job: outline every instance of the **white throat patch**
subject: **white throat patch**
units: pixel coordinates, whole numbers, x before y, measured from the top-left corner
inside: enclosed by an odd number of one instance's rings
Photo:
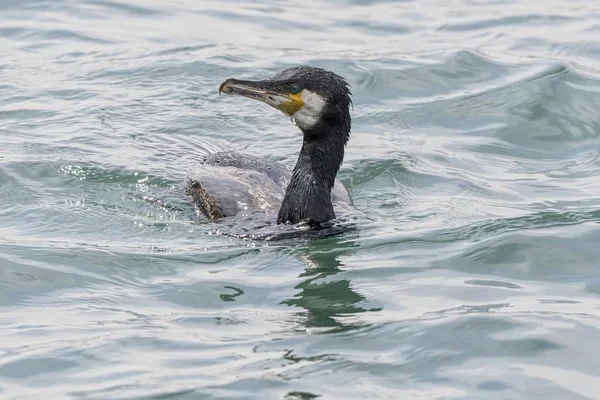
[[[296,124],[301,129],[309,129],[315,125],[319,119],[321,114],[326,104],[326,100],[318,94],[305,89],[301,93],[301,97],[303,102],[303,106],[299,111],[292,115],[292,118]]]

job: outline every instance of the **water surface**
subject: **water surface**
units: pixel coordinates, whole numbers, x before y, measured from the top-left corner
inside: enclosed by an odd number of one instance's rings
[[[597,399],[600,392],[600,178],[600,6],[590,1],[399,1],[341,0],[292,2],[231,0],[31,1],[0,0],[0,323],[0,399],[126,399],[153,398],[194,399]],[[208,152],[229,147],[293,164],[302,138],[288,118],[265,106],[216,94],[219,84],[228,77],[258,79],[300,62],[331,69],[349,79],[354,93],[353,130],[340,176],[355,200],[359,228],[334,237],[312,241],[251,242],[220,235],[220,225],[198,223],[180,184]]]

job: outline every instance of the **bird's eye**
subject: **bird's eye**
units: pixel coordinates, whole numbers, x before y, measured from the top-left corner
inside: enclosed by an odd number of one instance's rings
[[[298,84],[294,84],[290,85],[290,92],[293,94],[298,94],[301,90],[301,86]]]

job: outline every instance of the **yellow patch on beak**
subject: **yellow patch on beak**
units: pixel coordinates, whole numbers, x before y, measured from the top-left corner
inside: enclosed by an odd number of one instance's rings
[[[295,94],[289,94],[290,101],[282,104],[280,107],[280,110],[289,116],[291,116],[302,109],[304,105],[304,103],[301,96],[302,92]]]

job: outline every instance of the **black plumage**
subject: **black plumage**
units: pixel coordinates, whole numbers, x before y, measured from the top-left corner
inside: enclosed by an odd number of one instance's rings
[[[187,188],[195,203],[209,219],[218,219],[234,215],[243,210],[247,212],[264,211],[278,207],[277,224],[295,224],[304,221],[322,223],[336,218],[334,203],[343,207],[352,203],[347,191],[336,177],[344,158],[345,148],[350,136],[351,128],[350,107],[352,103],[349,86],[345,79],[334,73],[320,68],[305,66],[299,66],[286,69],[268,79],[257,81],[228,79],[219,87],[222,92],[236,94],[266,102],[294,119],[303,134],[303,143],[295,166],[291,172],[282,164],[262,158],[235,152],[222,152],[209,155],[204,162],[202,174],[189,177]],[[316,104],[306,104],[311,100]]]

